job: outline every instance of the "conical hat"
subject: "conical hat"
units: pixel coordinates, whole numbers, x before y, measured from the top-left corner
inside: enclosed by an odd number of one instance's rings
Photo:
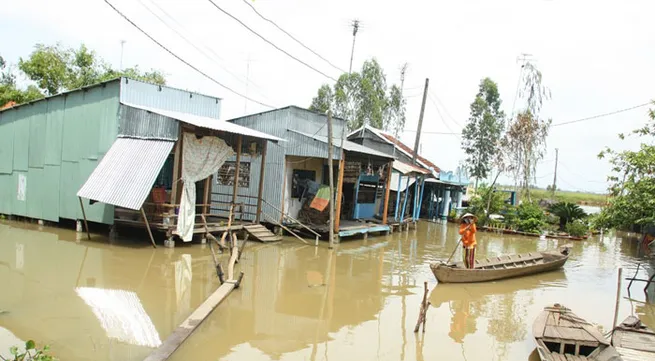
[[[474,222],[476,222],[478,221],[478,217],[471,213],[465,213],[460,219],[460,221],[462,221],[466,218],[470,218],[469,217],[474,219]]]

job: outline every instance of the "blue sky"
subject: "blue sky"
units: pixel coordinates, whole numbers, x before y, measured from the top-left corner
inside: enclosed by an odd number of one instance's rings
[[[401,140],[413,145],[424,78],[429,77],[434,102],[428,101],[424,126],[426,132],[459,132],[466,119],[480,79],[487,76],[498,82],[506,113],[511,111],[520,69],[516,59],[522,52],[531,54],[552,93],[552,99],[545,104],[542,115],[558,123],[623,109],[655,98],[655,30],[651,19],[655,6],[652,1],[569,1],[553,0],[441,1],[255,0],[252,5],[341,68],[347,69],[350,57],[351,31],[348,26],[350,19],[359,18],[363,25],[357,39],[353,68],[357,70],[366,59],[376,57],[385,69],[389,84],[399,82],[399,69],[404,62],[410,63],[404,90],[408,97],[407,126]],[[113,4],[168,47],[228,86],[262,102],[280,107],[290,104],[308,106],[318,87],[332,81],[304,67],[268,45],[216,9],[206,0],[112,0]],[[159,69],[167,74],[170,85],[222,97],[224,119],[267,109],[233,94],[199,75],[159,48],[119,16],[101,0],[24,0],[0,8],[0,33],[4,34],[0,54],[12,63],[29,53],[35,43],[61,43],[77,47],[82,41],[117,68],[120,61],[121,40],[125,40],[123,65]],[[555,147],[560,149],[559,185],[562,189],[604,191],[609,165],[595,157],[605,146],[621,149],[637,147],[638,141],[619,142],[617,135],[640,126],[647,120],[645,107],[636,110],[585,122],[553,128],[548,138],[547,153],[537,170],[537,184],[544,186],[552,182]],[[217,4],[236,16],[281,47],[334,78],[339,72],[298,45],[258,17],[240,0],[214,0]],[[464,159],[458,136],[423,133],[422,153],[444,169],[454,169]],[[148,8],[167,21],[209,56],[200,53],[149,12]],[[434,103],[441,107],[442,120]]]

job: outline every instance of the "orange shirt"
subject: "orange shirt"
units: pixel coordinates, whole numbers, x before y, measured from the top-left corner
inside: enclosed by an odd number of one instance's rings
[[[477,245],[475,235],[476,231],[477,231],[475,223],[469,224],[462,223],[459,229],[459,233],[462,237],[462,242],[466,248],[471,248]]]

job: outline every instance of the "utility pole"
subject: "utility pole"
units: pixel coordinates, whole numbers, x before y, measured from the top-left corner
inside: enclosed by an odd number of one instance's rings
[[[427,96],[429,83],[429,79],[426,77],[421,109],[420,112],[418,126],[416,134],[414,149],[414,153],[412,159],[412,164],[416,164],[417,154],[419,149],[420,139],[421,132],[424,114]]]
[[[123,69],[123,59],[124,49],[124,45],[126,42],[126,40],[122,40],[120,41],[121,45],[121,49],[120,62],[120,66],[119,68],[121,72]]]
[[[556,184],[557,178],[558,157],[558,156],[558,148],[555,149],[556,153],[555,163],[554,176],[552,188],[552,198],[555,199]]]
[[[332,134],[333,136],[332,121],[332,114],[330,110],[328,110],[327,115],[328,148],[328,159],[329,181],[330,196],[329,201],[329,249],[333,248],[334,240],[334,216],[335,218],[334,209],[334,204],[335,200],[334,193],[334,180],[333,161],[333,141]]]
[[[355,42],[356,36],[359,29],[360,24],[359,20],[356,19],[352,21],[353,33],[353,39],[351,53],[350,63],[349,70],[349,74],[352,73],[352,66],[354,54]]]

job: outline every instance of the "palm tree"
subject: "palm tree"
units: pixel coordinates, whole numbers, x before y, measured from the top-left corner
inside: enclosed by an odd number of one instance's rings
[[[566,224],[574,220],[585,218],[587,215],[581,207],[573,203],[567,202],[559,202],[549,207],[549,212],[559,217],[559,223],[561,231],[565,230]]]

